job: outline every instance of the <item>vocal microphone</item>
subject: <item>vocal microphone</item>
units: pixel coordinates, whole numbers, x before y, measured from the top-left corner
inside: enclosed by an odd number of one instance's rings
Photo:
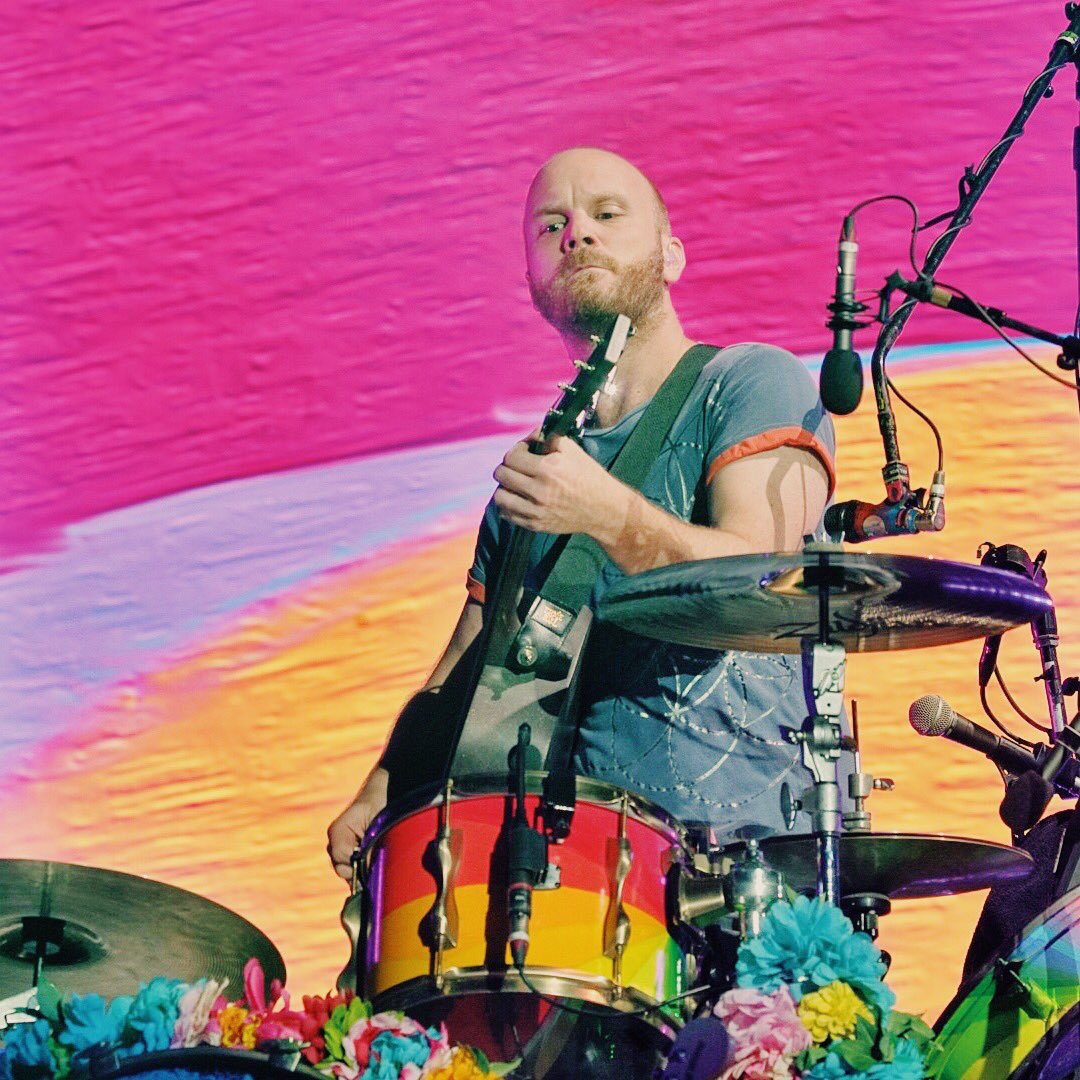
[[[860,402],[863,388],[863,373],[861,357],[852,348],[852,331],[863,325],[853,319],[853,315],[865,310],[865,306],[854,299],[857,246],[854,216],[849,214],[844,220],[839,238],[837,272],[834,299],[827,307],[833,314],[825,326],[833,331],[833,346],[824,356],[820,376],[820,395],[825,408],[831,413],[845,415],[853,412]]]
[[[909,722],[918,734],[932,737],[941,736],[978,751],[1005,771],[1017,775],[1039,768],[1038,760],[1032,751],[1005,736],[995,734],[956,712],[940,695],[933,694],[922,697],[909,706]]]

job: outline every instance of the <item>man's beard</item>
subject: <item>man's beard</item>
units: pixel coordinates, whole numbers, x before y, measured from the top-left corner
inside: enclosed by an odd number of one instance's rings
[[[529,281],[531,297],[537,309],[548,322],[561,332],[584,336],[605,334],[617,314],[627,315],[637,328],[643,325],[662,301],[665,291],[663,255],[658,247],[653,254],[639,261],[622,267],[609,257],[579,249],[569,256],[553,280],[542,288]],[[573,274],[574,270],[583,266],[600,266],[616,275],[613,283],[606,274]]]

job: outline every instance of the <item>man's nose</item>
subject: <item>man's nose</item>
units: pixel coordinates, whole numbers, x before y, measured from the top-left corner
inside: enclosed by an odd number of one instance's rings
[[[596,242],[592,231],[590,222],[587,218],[573,217],[568,222],[562,236],[562,249],[564,254],[575,250],[579,245],[590,246]]]

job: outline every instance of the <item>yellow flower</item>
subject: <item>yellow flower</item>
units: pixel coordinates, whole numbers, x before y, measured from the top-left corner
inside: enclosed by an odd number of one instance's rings
[[[810,1033],[815,1043],[824,1043],[831,1038],[844,1039],[854,1037],[856,1030],[856,1021],[859,1016],[872,1021],[872,1015],[862,1001],[846,982],[836,981],[817,991],[805,995],[797,1007],[800,1020]]]
[[[495,1075],[482,1069],[473,1054],[467,1048],[459,1046],[453,1049],[451,1063],[429,1074],[428,1080],[484,1080]]]
[[[255,1048],[255,1027],[245,1023],[248,1016],[248,1010],[241,1006],[233,1004],[224,1007],[218,1015],[217,1019],[221,1030],[221,1045],[228,1047],[244,1046],[246,1048]]]

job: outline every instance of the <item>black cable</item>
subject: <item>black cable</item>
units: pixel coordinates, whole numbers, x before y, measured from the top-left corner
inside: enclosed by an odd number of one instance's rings
[[[930,428],[934,436],[937,447],[937,471],[943,471],[944,465],[943,442],[938,428],[930,418],[901,393],[892,380],[890,376],[886,375],[886,383],[893,394],[910,410],[922,419]]]
[[[1033,749],[1034,744],[1024,739],[1014,735],[996,715],[993,711],[989,703],[985,686],[980,686],[980,700],[983,710],[986,715],[998,729],[1003,734],[1015,741],[1022,744],[1029,749]]]
[[[1048,378],[1064,386],[1072,392],[1076,392],[1076,387],[1072,381],[1062,378],[1043,366],[1026,352],[1021,346],[1008,335],[1005,331],[990,315],[985,308],[964,291],[954,286],[935,279],[935,284],[955,294],[968,301],[979,313],[982,321],[987,325],[1026,361],[1037,370]]]
[[[1028,724],[1048,736],[1052,735],[1050,728],[1039,723],[1028,714],[1014,698],[1008,688],[998,665],[995,665],[993,672],[1002,691],[1007,700],[1016,713]]]
[[[689,989],[653,1005],[626,1011],[608,1007],[593,1006],[585,1002],[571,1003],[563,999],[545,993],[534,986],[525,972],[524,967],[515,965],[514,969],[532,995],[554,1007],[579,1015],[608,1020],[620,1017],[641,1017],[665,1008],[686,998],[715,989],[708,984]]]

